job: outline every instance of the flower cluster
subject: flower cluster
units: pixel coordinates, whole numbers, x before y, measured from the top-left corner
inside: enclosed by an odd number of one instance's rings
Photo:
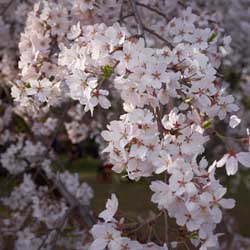
[[[71,209],[64,198],[53,198],[53,189],[49,189],[48,186],[38,186],[32,179],[32,175],[24,174],[23,181],[20,185],[14,188],[9,197],[5,197],[1,199],[3,205],[12,211],[12,218],[4,219],[1,223],[1,232],[2,236],[9,236],[13,233],[16,238],[15,244],[15,248],[19,250],[25,249],[33,249],[43,245],[43,249],[54,244],[59,247],[63,246],[67,249],[82,249],[81,243],[84,239],[85,232],[76,226],[69,231],[64,232],[64,236],[61,236],[60,240],[54,241],[58,230],[62,232],[68,227],[65,226],[73,225],[70,218]],[[78,176],[74,176],[66,172],[57,177],[65,184],[65,190],[78,199],[82,205],[89,205],[90,200],[93,196],[93,190],[85,183],[79,184]],[[47,229],[47,236],[40,237],[37,232],[42,232]],[[67,240],[69,233],[76,240],[72,242]],[[32,222],[27,227],[25,224],[28,219]],[[54,178],[50,176],[49,179]]]
[[[197,232],[198,239],[192,242],[204,249],[218,244],[217,236],[214,232],[216,224],[220,223],[222,218],[221,208],[234,208],[234,201],[222,198],[227,190],[214,178],[214,170],[216,163],[209,168],[206,160],[198,161],[198,156],[204,152],[206,143],[209,139],[205,132],[209,125],[216,116],[221,120],[226,118],[227,113],[238,111],[238,107],[234,103],[234,98],[226,93],[217,81],[217,69],[220,64],[215,62],[211,56],[216,41],[213,41],[216,37],[210,29],[201,29],[196,16],[187,9],[181,18],[171,20],[168,25],[170,34],[173,38],[173,47],[160,49],[146,48],[143,40],[133,41],[125,41],[122,50],[114,53],[114,58],[119,62],[116,68],[115,87],[120,90],[125,109],[128,113],[122,116],[120,121],[112,121],[108,127],[109,131],[105,131],[101,134],[110,145],[103,151],[109,153],[114,172],[120,172],[126,168],[130,179],[137,179],[141,177],[163,172],[169,176],[167,183],[161,182],[153,183],[151,187],[156,193],[152,199],[162,209],[166,209],[170,217],[175,217],[178,225],[186,227],[189,232]],[[236,173],[238,164],[236,158],[244,165],[248,167],[249,151],[225,155],[216,166],[223,166],[227,161],[227,171],[228,175]],[[179,108],[174,108],[166,115],[160,118],[165,105],[169,107],[172,100],[179,100]],[[147,106],[151,107],[153,111],[150,115],[150,121],[154,126],[141,124],[142,116],[144,108],[144,120],[147,121],[148,113]],[[228,46],[226,37],[224,47]],[[147,165],[143,164],[146,159]]]
[[[230,0],[226,11],[231,15],[225,15],[221,6],[224,1],[214,1],[200,5],[200,1],[142,1],[90,0],[36,1],[26,0],[16,6],[15,15],[6,15],[16,3],[10,2],[0,18],[0,76],[1,80],[0,95],[0,173],[16,180],[13,189],[0,198],[3,205],[10,213],[9,217],[0,221],[0,245],[2,238],[12,236],[15,240],[15,249],[22,250],[74,249],[79,250],[143,250],[167,250],[183,243],[178,239],[173,242],[168,237],[167,216],[175,219],[177,226],[186,232],[188,240],[200,250],[204,250],[218,247],[219,237],[216,227],[222,220],[222,210],[234,208],[235,200],[225,198],[227,189],[217,180],[216,169],[225,166],[227,175],[236,175],[240,164],[250,169],[250,137],[248,128],[250,121],[244,107],[248,105],[249,82],[249,61],[247,57],[245,34],[249,34],[249,9],[243,0],[237,1]],[[131,181],[153,176],[156,180],[151,182],[150,188],[153,192],[151,202],[158,205],[160,216],[165,215],[165,240],[153,238],[154,230],[152,221],[142,223],[139,228],[149,224],[147,240],[138,237],[137,230],[129,232],[130,224],[126,224],[124,218],[118,219],[118,201],[114,193],[107,202],[105,210],[99,214],[98,223],[89,207],[94,191],[85,183],[81,183],[78,174],[72,174],[70,169],[65,171],[57,147],[60,140],[69,139],[77,147],[89,137],[99,143],[115,173],[125,173]],[[240,69],[244,68],[239,76],[243,81],[238,88],[228,83],[230,72]],[[242,138],[235,138],[235,129],[240,123]],[[237,52],[233,58],[227,57],[231,52],[231,45]],[[229,30],[234,38],[225,35],[225,30]],[[223,136],[216,128],[221,126],[224,131]],[[215,137],[223,141],[223,145],[216,142]],[[15,49],[19,40],[19,52]],[[108,122],[107,129],[100,133]],[[242,121],[237,115],[246,117]],[[218,26],[217,20],[224,21]],[[120,116],[122,107],[125,113]],[[242,113],[236,115],[240,108]],[[63,136],[66,130],[68,137]],[[231,128],[226,128],[227,122]]]
[[[104,149],[104,152],[110,153],[111,163],[114,165],[113,170],[116,172],[121,173],[125,168],[130,179],[138,179],[142,176],[146,177],[151,176],[153,172],[157,169],[159,154],[161,147],[159,141],[159,135],[156,122],[153,115],[149,110],[143,109],[135,109],[131,112],[121,116],[121,120],[117,121],[112,121],[108,126],[108,130],[101,132],[104,139],[109,142],[108,147]]]
[[[10,173],[15,175],[16,174],[24,172],[29,168],[35,168],[39,165],[43,165],[43,156],[46,151],[46,148],[39,142],[35,144],[28,140],[23,140],[25,139],[21,137],[17,142],[16,144],[11,144],[9,148],[7,148],[6,152],[2,153],[0,158],[1,164],[3,167],[7,169]]]
[[[108,91],[101,88],[101,86],[104,82],[112,73],[115,62],[110,55],[122,44],[125,38],[125,31],[117,23],[110,27],[103,24],[84,27],[80,28],[79,23],[75,26],[73,26],[70,35],[70,40],[72,40],[72,46],[68,48],[64,46],[59,56],[59,65],[63,66],[67,69],[67,73],[65,77],[65,82],[69,90],[69,96],[74,100],[78,100],[81,104],[85,106],[85,111],[90,110],[92,114],[94,109],[98,104],[104,109],[108,109],[111,105],[107,97],[109,93]]]
[[[122,236],[123,219],[117,221],[114,217],[117,211],[118,207],[118,201],[115,195],[116,194],[112,194],[110,200],[109,198],[106,204],[106,209],[99,214],[99,218],[104,219],[104,222],[100,222],[94,226],[91,230],[92,237],[93,235],[94,240],[90,247],[90,250],[102,250],[106,249],[113,250],[119,250],[123,249],[130,250],[148,250],[152,249],[157,250],[168,250],[168,247],[166,245],[162,247],[157,245],[152,242],[146,244],[142,244],[137,241],[131,239],[127,237]]]
[[[235,203],[234,199],[227,199],[223,198],[227,190],[214,178],[214,166],[210,167],[209,172],[206,171],[207,163],[204,159],[199,165],[193,163],[192,165],[182,159],[177,159],[168,171],[171,175],[168,184],[161,181],[152,182],[150,189],[154,192],[151,201],[158,204],[159,209],[167,209],[169,216],[176,218],[176,221],[179,226],[186,226],[188,231],[193,232],[198,230],[197,234],[202,243],[201,249],[205,249],[205,247],[216,247],[218,242],[216,239],[219,235],[214,235],[213,232],[216,224],[220,223],[222,219],[222,213],[221,209],[230,209],[234,207]],[[201,243],[197,240],[192,242],[195,244]]]

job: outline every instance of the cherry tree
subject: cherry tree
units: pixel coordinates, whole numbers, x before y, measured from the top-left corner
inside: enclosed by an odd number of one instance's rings
[[[250,146],[249,133],[241,112],[243,105],[238,93],[233,93],[226,82],[226,66],[238,65],[240,58],[233,58],[233,41],[224,28],[230,20],[216,13],[206,5],[205,12],[196,1],[188,1],[184,4],[177,1],[93,0],[25,1],[16,6],[14,17],[5,14],[13,8],[12,1],[5,3],[0,21],[3,26],[0,30],[4,35],[0,42],[5,51],[1,56],[1,75],[3,82],[1,89],[1,148],[0,161],[5,177],[2,185],[7,187],[12,180],[16,181],[7,192],[3,190],[0,202],[10,211],[7,217],[0,220],[0,241],[4,245],[7,239],[13,239],[14,250],[46,250],[50,249],[103,250],[178,249],[182,247],[189,249],[219,249],[220,235],[217,226],[222,220],[224,211],[235,207],[235,200],[228,197],[227,191],[216,174],[218,168],[225,167],[224,175],[236,175],[239,167],[250,168]],[[148,185],[148,191],[152,192],[151,203],[156,206],[158,213],[143,222],[132,222],[119,211],[119,197],[114,193],[107,200],[106,207],[99,215],[89,207],[94,195],[92,188],[85,182],[81,183],[78,173],[73,174],[66,169],[54,145],[59,134],[67,134],[69,140],[76,145],[91,137],[99,144],[100,157],[103,161],[112,165],[112,171],[135,182],[146,178]],[[225,146],[223,154],[208,154],[215,142]],[[160,220],[164,220],[164,232],[158,235],[155,224]],[[149,224],[149,230],[146,234],[146,240],[138,236],[138,232]],[[242,86],[245,90],[250,81],[245,74]],[[175,221],[177,229],[171,229],[169,219]],[[225,127],[224,134],[218,130],[221,124]],[[239,126],[241,137],[234,136]],[[178,236],[170,237],[172,231],[176,231]],[[21,39],[17,44],[15,38]],[[245,6],[238,4],[237,8]]]

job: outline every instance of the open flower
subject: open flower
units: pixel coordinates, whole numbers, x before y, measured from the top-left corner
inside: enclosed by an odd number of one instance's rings
[[[29,82],[31,86],[30,87],[27,91],[28,95],[35,96],[37,96],[38,100],[42,102],[45,102],[50,94],[51,93],[52,83],[48,79],[44,79],[40,81],[34,80],[30,80]]]
[[[103,219],[104,219],[105,222],[108,222],[114,220],[114,216],[117,211],[118,207],[118,200],[115,194],[113,193],[112,192],[111,199],[108,199],[108,200],[106,204],[106,209],[99,214],[99,217]]]
[[[221,160],[217,162],[217,167],[221,167],[225,165],[226,165],[227,176],[228,175],[235,175],[238,169],[238,162],[239,162],[244,166],[248,168],[250,168],[250,153],[248,152],[241,152],[237,153],[232,150],[233,151],[231,151],[223,156]]]
[[[100,225],[98,224],[93,226],[92,230],[91,228],[91,233],[94,239],[94,240],[90,247],[90,250],[101,250],[108,249],[105,247],[110,247],[113,241],[117,239],[118,238],[120,238],[121,234],[119,231],[114,228],[114,225],[109,223],[110,224],[106,224]]]
[[[229,126],[232,128],[234,128],[238,126],[241,122],[241,119],[235,115],[232,115],[230,118]]]

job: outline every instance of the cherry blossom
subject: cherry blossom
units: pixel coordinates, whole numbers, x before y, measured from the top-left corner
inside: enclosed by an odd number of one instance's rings
[[[223,156],[217,163],[217,167],[221,167],[225,165],[226,165],[226,169],[227,175],[235,175],[238,170],[238,162],[242,164],[245,167],[249,168],[250,166],[250,153],[248,152],[242,152],[236,153],[236,152],[232,150]]]
[[[100,218],[104,219],[105,222],[107,222],[111,221],[117,211],[118,207],[118,201],[115,194],[113,194],[112,193],[111,198],[110,200],[109,198],[106,204],[106,210],[102,211],[99,215],[99,219]]]
[[[230,119],[229,126],[233,128],[237,127],[240,123],[241,121],[242,120],[235,115],[231,116]]]

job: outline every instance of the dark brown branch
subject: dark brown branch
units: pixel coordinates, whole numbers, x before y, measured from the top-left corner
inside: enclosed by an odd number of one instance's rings
[[[174,47],[170,42],[157,33],[151,29],[144,26],[144,30],[156,37],[160,40],[164,42],[166,46],[167,45],[169,48],[173,49]]]
[[[70,193],[59,178],[53,180],[55,185],[58,189],[60,193],[64,198],[70,205],[72,208],[76,208],[79,213],[79,214],[87,225],[90,227],[91,227],[96,223],[95,219],[91,213],[89,207],[80,203],[75,196]]]
[[[145,44],[147,47],[146,42],[145,31],[151,34],[160,40],[165,43],[165,45],[172,49],[175,47],[170,43],[170,42],[160,35],[153,30],[145,26],[143,23],[139,12],[137,6],[139,6],[147,8],[153,11],[162,16],[164,16],[164,18],[167,18],[165,14],[147,5],[140,3],[139,3],[135,0],[130,0],[130,2],[132,9],[133,13],[128,15],[130,16],[133,14],[134,17],[138,26],[138,37],[143,37],[145,42]],[[125,16],[126,19],[128,17],[126,16]],[[124,16],[123,18],[124,20]]]
[[[164,215],[165,229],[165,242],[168,246],[169,248],[169,244],[167,243],[169,243],[169,239],[168,232],[169,231],[168,228],[168,215],[166,210],[164,210]]]
[[[5,13],[10,7],[14,2],[16,0],[10,0],[8,4],[4,7],[0,14],[0,16],[3,16]]]
[[[71,213],[73,210],[73,208],[69,208],[64,215],[60,224],[55,230],[55,235],[50,244],[49,249],[51,250],[56,249],[56,244],[58,240],[60,234],[63,230],[66,223],[69,218]]]
[[[138,30],[139,36],[144,38],[145,43],[146,45],[146,41],[144,29],[144,25],[140,16],[139,12],[137,8],[137,4],[136,0],[130,0],[131,5],[136,21],[136,22],[138,25]]]
[[[124,0],[122,0],[121,5],[121,7],[119,15],[119,20],[121,20],[123,15],[123,14]]]
[[[144,227],[148,225],[156,222],[156,220],[160,219],[158,218],[162,216],[163,212],[164,211],[160,211],[154,218],[151,218],[146,220],[142,223],[137,224],[135,228],[134,228],[130,231],[127,232],[128,235],[130,235],[138,231]]]
[[[50,232],[47,232],[47,233],[43,240],[42,241],[42,242],[36,250],[41,250],[45,245],[48,238],[49,238]]]
[[[155,112],[154,111],[155,118],[157,122],[158,130],[160,134],[160,138],[163,138],[164,136],[164,127],[163,127],[161,119],[162,119],[161,114],[161,112],[159,107],[156,107]]]
[[[167,21],[168,21],[168,17],[162,12],[157,9],[145,4],[137,2],[136,4],[139,6],[143,7],[151,11],[156,13],[161,16]]]
[[[126,19],[130,17],[133,17],[135,15],[132,13],[130,13],[126,15],[120,17],[119,21],[122,22]]]

